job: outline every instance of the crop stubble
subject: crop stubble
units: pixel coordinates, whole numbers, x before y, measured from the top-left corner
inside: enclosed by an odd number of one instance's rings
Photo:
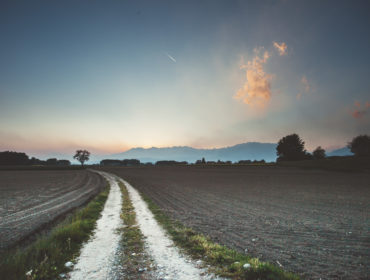
[[[182,167],[173,167],[104,168],[108,171],[117,174],[151,198],[170,216],[203,233],[210,236],[213,240],[241,251],[247,249],[249,254],[283,267],[290,271],[296,272],[309,279],[368,279],[370,263],[370,185],[370,175],[363,173],[343,173],[312,170],[303,170],[291,168],[239,166],[207,167]]]
[[[71,210],[82,205],[90,199],[100,191],[104,185],[103,179],[97,174],[84,170],[34,171],[0,171],[0,249],[4,249],[12,246],[37,231],[50,222]]]

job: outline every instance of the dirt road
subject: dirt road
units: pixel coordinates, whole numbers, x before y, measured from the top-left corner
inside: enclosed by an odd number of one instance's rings
[[[75,280],[94,279],[96,280],[111,279],[115,278],[109,275],[115,275],[114,269],[115,269],[114,265],[120,237],[119,229],[122,227],[122,221],[120,217],[122,202],[120,189],[115,176],[101,172],[100,175],[105,177],[108,181],[110,185],[110,191],[100,218],[98,220],[93,235],[87,243],[82,247],[80,255],[74,269],[70,274],[70,279]]]
[[[204,269],[198,268],[194,262],[182,255],[157,222],[138,192],[128,183],[116,176],[105,172],[100,172],[109,182],[111,186],[110,192],[104,208],[101,217],[97,222],[97,227],[89,241],[83,247],[79,258],[73,270],[70,274],[71,280],[94,279],[98,280],[109,279],[121,279],[125,276],[117,276],[117,271],[120,267],[115,267],[119,238],[119,228],[122,226],[120,216],[121,203],[122,203],[120,190],[118,185],[119,181],[123,182],[127,189],[136,213],[136,217],[138,225],[144,237],[145,247],[156,268],[155,270],[150,272],[150,279],[202,280],[219,279],[213,275],[206,274]]]

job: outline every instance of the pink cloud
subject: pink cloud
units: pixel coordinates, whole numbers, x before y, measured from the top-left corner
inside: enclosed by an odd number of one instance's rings
[[[354,103],[355,107],[359,108],[360,110],[361,106],[361,103],[359,101],[355,101]]]
[[[271,55],[266,50],[261,57],[260,55],[261,49],[255,49],[255,57],[245,65],[241,65],[241,69],[246,69],[246,80],[242,88],[238,90],[234,97],[235,99],[240,100],[244,103],[253,107],[263,108],[271,98],[271,82],[272,76],[268,74],[264,71],[264,66]]]
[[[311,87],[311,86],[308,81],[305,75],[303,77],[302,75],[301,82],[302,86],[303,84],[304,90],[304,91],[308,93],[309,91],[310,93]]]
[[[356,119],[360,119],[364,117],[367,113],[367,112],[370,107],[370,102],[368,101],[366,101],[362,107],[361,103],[359,101],[355,101],[354,103],[354,107],[355,107],[351,112],[352,117]]]
[[[273,41],[273,46],[276,48],[279,53],[280,56],[286,55],[287,53],[287,47],[286,43],[283,42],[279,44],[280,43],[274,42]]]
[[[363,117],[365,115],[366,111],[364,111],[356,110],[352,112],[352,116],[357,119],[359,119]]]
[[[300,90],[296,97],[297,97],[298,101],[299,100],[302,98],[303,94],[312,92],[313,91],[312,87],[310,83],[305,75],[303,75],[300,81]]]

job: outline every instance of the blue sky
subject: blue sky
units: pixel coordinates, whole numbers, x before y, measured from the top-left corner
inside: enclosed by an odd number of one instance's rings
[[[37,155],[71,153],[78,148],[88,148],[94,153],[109,153],[120,152],[133,147],[169,146],[188,145],[205,148],[227,146],[248,141],[275,142],[287,134],[296,132],[305,140],[308,150],[320,145],[329,149],[343,146],[356,135],[370,132],[370,38],[367,34],[370,24],[368,1],[285,1],[0,1],[0,150],[15,150]]]

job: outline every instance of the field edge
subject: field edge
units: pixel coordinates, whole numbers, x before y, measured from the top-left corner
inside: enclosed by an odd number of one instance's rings
[[[36,240],[24,248],[15,248],[4,251],[0,260],[0,275],[6,279],[59,279],[61,274],[71,270],[65,266],[66,261],[74,261],[78,256],[83,243],[89,239],[94,229],[103,209],[110,190],[110,184],[105,180],[106,184],[102,191],[95,196],[86,206],[71,213],[61,222],[52,229],[49,234],[43,234],[37,237]]]
[[[225,246],[215,243],[208,237],[195,231],[191,228],[185,226],[178,221],[174,221],[169,217],[146,195],[141,192],[139,192],[145,202],[157,221],[165,230],[174,242],[177,247],[184,251],[195,260],[201,260],[208,269],[210,273],[213,273],[219,276],[234,279],[263,279],[286,280],[297,280],[301,278],[293,273],[285,271],[279,267],[266,262],[262,262],[258,259],[240,253]]]

